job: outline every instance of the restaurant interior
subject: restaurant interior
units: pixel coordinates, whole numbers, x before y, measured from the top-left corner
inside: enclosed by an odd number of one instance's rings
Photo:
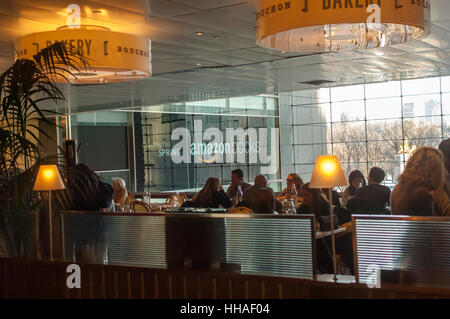
[[[0,0],[0,299],[187,299],[450,298],[450,14],[450,3],[446,0],[413,1],[259,0],[14,0]]]

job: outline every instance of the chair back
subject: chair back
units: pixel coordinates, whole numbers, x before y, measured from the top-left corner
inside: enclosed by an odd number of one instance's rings
[[[231,209],[226,213],[231,214],[245,214],[249,215],[253,214],[253,211],[250,209],[246,207],[235,207]]]
[[[151,212],[152,210],[150,205],[142,201],[135,200],[131,203],[131,207],[134,212],[139,213]]]
[[[128,193],[127,198],[125,200],[123,204],[128,205],[132,205],[130,204],[134,201],[135,197],[133,193],[129,192]]]
[[[173,193],[175,194],[171,194],[166,200],[165,204],[173,206],[176,200],[178,201],[178,207],[188,200],[186,195],[182,193],[177,194]]]

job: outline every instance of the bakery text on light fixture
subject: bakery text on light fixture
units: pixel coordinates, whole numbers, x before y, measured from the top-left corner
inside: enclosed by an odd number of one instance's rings
[[[255,14],[257,30],[257,42],[260,46],[281,51],[302,52],[331,52],[386,47],[415,40],[425,35],[425,22],[429,18],[430,10],[430,0],[415,1],[395,0],[259,0]]]
[[[63,42],[67,48],[71,48],[77,51],[88,60],[89,65],[86,69],[76,70],[70,70],[77,78],[69,77],[69,81],[73,84],[95,84],[135,80],[145,78],[151,75],[151,41],[144,37],[123,33],[110,31],[107,27],[81,25],[77,27],[66,26],[61,27],[54,31],[40,32],[27,35],[20,39],[19,47],[17,51],[17,58],[22,58],[33,59],[33,56],[41,50],[57,42]],[[54,78],[58,82],[64,82],[64,78]]]
[[[112,31],[106,27],[86,25],[81,25],[81,7],[77,4],[70,4],[64,9],[67,16],[66,25],[53,31],[41,32],[27,35],[21,38],[16,53],[16,58],[33,59],[33,55],[56,42],[63,42],[66,47],[79,52],[88,62],[88,67],[78,70],[68,69],[74,76],[67,73],[67,77],[72,84],[101,84],[113,82],[130,81],[145,78],[151,75],[151,40],[140,36]],[[104,9],[97,9],[92,11],[90,7],[85,7],[86,13],[105,13]],[[54,77],[55,82],[65,82],[64,77]]]

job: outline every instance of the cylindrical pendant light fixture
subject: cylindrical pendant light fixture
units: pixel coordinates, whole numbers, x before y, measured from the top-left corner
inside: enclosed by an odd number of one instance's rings
[[[263,47],[282,51],[301,52],[331,52],[371,48],[386,47],[418,39],[425,34],[425,22],[429,16],[430,8],[429,0],[297,0],[259,0],[256,14],[257,34],[257,44]]]

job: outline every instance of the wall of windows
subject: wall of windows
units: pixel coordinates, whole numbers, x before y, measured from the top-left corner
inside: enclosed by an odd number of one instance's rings
[[[280,94],[280,115],[282,144],[282,176],[286,175],[291,171],[298,172],[306,182],[310,180],[316,155],[331,153],[338,155],[347,176],[353,169],[358,169],[367,175],[371,167],[376,166],[383,168],[386,172],[386,184],[393,186],[402,170],[411,152],[418,147],[427,145],[437,147],[442,139],[450,137],[449,123],[450,119],[450,77],[438,77],[415,80],[401,81],[291,92]]]
[[[277,97],[252,96],[246,97],[200,101],[195,102],[158,105],[141,108],[135,112],[137,186],[138,190],[154,191],[195,191],[201,188],[209,177],[219,177],[225,187],[230,184],[231,170],[238,168],[243,169],[245,181],[253,182],[255,175],[265,174],[274,190],[280,189],[279,133],[278,108]]]

